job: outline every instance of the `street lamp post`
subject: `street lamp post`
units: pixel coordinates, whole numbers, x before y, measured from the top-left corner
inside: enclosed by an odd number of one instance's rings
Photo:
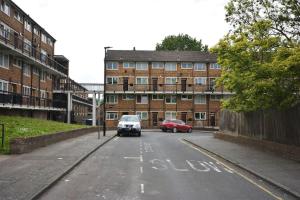
[[[106,136],[106,57],[107,49],[111,48],[113,47],[107,46],[105,47],[104,48],[105,52],[104,63],[104,86],[103,105],[104,103],[103,108],[103,113],[104,111],[103,120],[103,136]]]

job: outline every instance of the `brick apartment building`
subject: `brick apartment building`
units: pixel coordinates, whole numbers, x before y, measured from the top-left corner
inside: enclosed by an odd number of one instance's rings
[[[216,55],[207,53],[192,51],[147,51],[107,50],[105,60],[106,65],[105,72],[106,121],[107,127],[116,127],[119,118],[125,114],[137,114],[141,116],[143,127],[153,128],[158,127],[164,119],[181,119],[194,127],[218,126],[219,122],[220,99],[223,98],[225,93],[222,87],[216,87],[216,78],[220,76],[221,72],[221,68],[217,63]]]
[[[29,116],[47,119],[52,119],[56,116],[66,112],[66,108],[63,103],[59,104],[58,102],[54,103],[54,89],[60,86],[62,79],[68,79],[69,63],[67,59],[62,56],[54,56],[55,39],[49,33],[13,2],[10,0],[0,0],[0,114]],[[81,99],[88,99],[84,95]]]

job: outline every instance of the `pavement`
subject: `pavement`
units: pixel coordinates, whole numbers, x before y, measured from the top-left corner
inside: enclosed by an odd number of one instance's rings
[[[99,141],[97,132],[59,142],[42,148],[37,149],[32,152],[20,155],[0,155],[0,200],[31,199],[35,198],[39,193],[41,191],[46,189],[63,175],[72,169],[75,165],[80,163],[88,155],[110,140],[116,135],[116,131],[107,131],[105,137],[102,136],[102,131]]]
[[[230,142],[215,138],[212,136],[198,137],[200,136],[190,136],[192,137],[185,138],[185,140],[226,160],[252,173],[266,181],[267,181],[294,195],[295,196],[300,199],[300,164],[299,162],[287,159],[270,152],[263,151],[251,146],[246,146],[239,144]]]

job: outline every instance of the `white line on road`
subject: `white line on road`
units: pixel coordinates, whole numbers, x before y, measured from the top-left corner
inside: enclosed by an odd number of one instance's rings
[[[124,159],[140,159],[140,157],[124,157]]]
[[[143,157],[144,156],[140,155],[140,162],[143,162]]]
[[[143,174],[143,167],[140,167],[140,173]]]
[[[141,193],[144,193],[144,184],[141,184]]]
[[[113,140],[115,141],[119,139],[119,137],[117,137]]]

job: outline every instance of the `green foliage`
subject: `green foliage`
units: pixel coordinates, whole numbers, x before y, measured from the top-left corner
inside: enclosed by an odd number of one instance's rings
[[[198,41],[196,38],[192,38],[192,37],[186,34],[180,34],[176,36],[174,35],[166,36],[162,42],[162,43],[156,45],[156,50],[160,51],[161,50],[168,50],[172,51],[176,50],[181,51],[199,51],[206,52],[208,51],[208,47],[207,45],[203,45],[201,40]]]
[[[4,124],[5,126],[5,144],[3,149],[2,150],[0,145],[0,153],[8,153],[9,151],[9,141],[14,138],[21,138],[32,137],[42,135],[52,134],[53,133],[71,130],[83,128],[87,127],[82,125],[69,124],[51,121],[47,120],[43,120],[31,118],[20,117],[2,116],[0,114],[0,124]]]

